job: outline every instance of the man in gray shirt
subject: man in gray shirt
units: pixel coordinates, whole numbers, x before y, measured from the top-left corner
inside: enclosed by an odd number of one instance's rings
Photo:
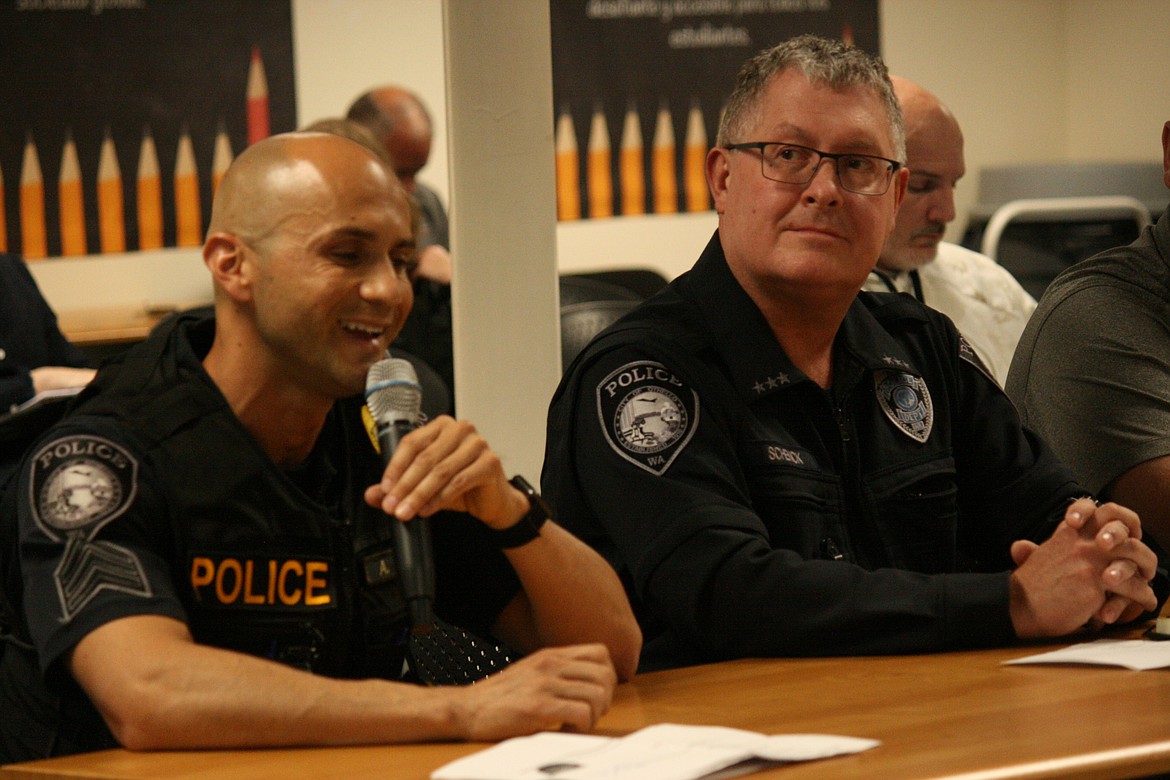
[[[1047,289],[1016,350],[1006,387],[1027,425],[1043,435],[1084,486],[1098,496],[1128,506],[1139,513],[1143,525],[1164,547],[1170,540],[1170,220],[1170,206],[1153,226],[1147,227],[1132,244],[1103,252],[1062,272]],[[1167,121],[1162,130],[1165,184],[1170,188],[1170,125]]]

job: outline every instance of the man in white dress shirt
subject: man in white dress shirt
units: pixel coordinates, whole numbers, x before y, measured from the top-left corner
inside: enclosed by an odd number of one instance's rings
[[[894,230],[885,244],[877,264],[864,285],[865,290],[906,292],[951,318],[1001,387],[1006,378],[1016,344],[1037,303],[1008,272],[989,257],[941,240],[947,224],[955,218],[954,188],[965,172],[962,132],[953,114],[936,96],[914,83],[893,75],[891,79],[905,115],[907,163],[911,175]]]

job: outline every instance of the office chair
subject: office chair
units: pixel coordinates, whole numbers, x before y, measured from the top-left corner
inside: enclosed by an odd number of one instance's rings
[[[1034,298],[1039,299],[1048,285],[1064,269],[1105,249],[1130,243],[1151,220],[1149,209],[1140,201],[1130,196],[1112,195],[1085,197],[1028,198],[1009,201],[994,211],[982,232],[980,251],[1007,269]]]
[[[611,300],[607,301],[586,301],[561,307],[561,333],[562,367],[567,368],[580,351],[599,333],[639,304],[637,300]]]
[[[668,284],[668,280],[657,271],[647,268],[632,268],[626,269],[568,274],[564,278],[580,278],[589,279],[623,287],[635,293],[644,299],[650,297]]]
[[[559,277],[561,332],[562,369],[566,369],[579,352],[601,331],[640,303],[643,297],[627,287],[616,285],[590,275],[570,274]]]

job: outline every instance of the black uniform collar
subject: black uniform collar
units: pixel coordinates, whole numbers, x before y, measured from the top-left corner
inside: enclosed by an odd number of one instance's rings
[[[775,338],[764,316],[730,271],[716,231],[694,267],[677,282],[678,291],[701,312],[712,338],[712,347],[721,357],[737,390],[749,402],[809,380],[805,374],[794,366]],[[854,300],[836,338],[835,361],[843,350],[866,370],[897,370],[922,376],[907,353],[874,316],[865,302]]]
[[[691,271],[679,280],[679,292],[700,311],[712,340],[712,346],[722,359],[738,392],[749,401],[762,397],[774,391],[810,380],[790,360],[778,344],[764,316],[729,270],[717,230]]]
[[[868,293],[860,293],[851,305],[837,335],[835,349],[839,352],[845,352],[868,371],[885,370],[895,370],[913,374],[919,377],[923,375],[900,342],[892,336],[870,306],[873,300]],[[918,310],[913,310],[906,306],[907,301],[897,300],[901,317],[909,316],[923,320],[927,318]],[[895,304],[877,304],[878,307]]]

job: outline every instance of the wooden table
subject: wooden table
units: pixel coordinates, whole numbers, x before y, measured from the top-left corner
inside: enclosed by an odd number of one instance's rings
[[[654,723],[718,724],[770,733],[826,733],[880,739],[881,746],[858,755],[773,768],[748,776],[761,779],[850,778],[1118,778],[1170,772],[1170,670],[1136,672],[1114,668],[1054,666],[1002,666],[1000,662],[1047,648],[1019,648],[898,657],[748,660],[643,675],[618,689],[613,708],[599,724],[598,733],[617,736]],[[0,769],[0,780],[60,778],[272,778],[385,778],[425,780],[433,769],[483,745],[446,744],[382,747],[135,753],[119,750],[13,765]]]
[[[58,326],[67,339],[76,345],[81,346],[131,343],[144,339],[159,321],[173,312],[205,304],[193,302],[184,304],[171,304],[148,307],[144,306],[84,309],[58,312]]]

